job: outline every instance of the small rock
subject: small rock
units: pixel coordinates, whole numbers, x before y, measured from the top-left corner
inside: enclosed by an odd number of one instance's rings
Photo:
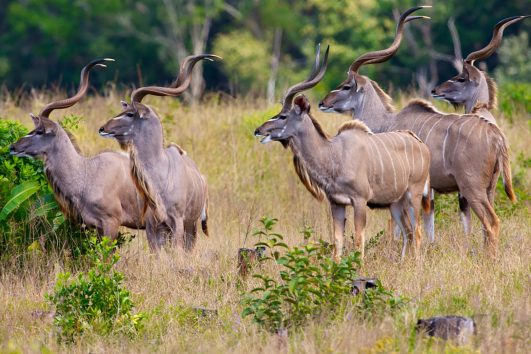
[[[459,316],[440,316],[426,319],[419,319],[416,326],[416,331],[424,333],[430,336],[438,337],[447,340],[449,339],[454,340],[459,344],[464,344],[468,343],[470,339],[476,332],[476,323],[470,318]]]
[[[36,320],[44,320],[53,319],[55,315],[55,313],[54,311],[36,310],[35,310],[31,312],[31,314],[32,318]]]
[[[240,248],[238,251],[238,271],[240,275],[244,277],[247,276],[250,271],[258,262],[265,254],[265,247],[256,247],[255,249],[245,248]]]
[[[365,292],[365,290],[372,288],[376,288],[377,286],[377,282],[378,282],[377,278],[358,278],[353,281],[352,288],[352,294],[356,296],[360,294]]]
[[[215,309],[207,309],[198,307],[194,307],[193,309],[197,314],[199,317],[208,318],[212,318],[217,317],[218,313],[219,312]]]

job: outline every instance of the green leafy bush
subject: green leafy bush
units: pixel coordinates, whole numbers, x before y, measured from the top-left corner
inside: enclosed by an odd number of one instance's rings
[[[346,296],[350,294],[353,281],[356,277],[356,270],[360,264],[359,253],[350,254],[342,258],[339,263],[334,262],[331,256],[331,246],[324,241],[310,242],[303,246],[290,248],[283,242],[283,238],[280,234],[272,232],[273,227],[278,220],[264,217],[261,221],[264,229],[254,233],[266,240],[256,243],[256,247],[266,247],[270,256],[262,257],[261,262],[272,261],[279,269],[279,279],[275,279],[269,276],[255,273],[254,277],[261,280],[262,285],[252,290],[243,301],[245,307],[242,316],[253,316],[253,321],[269,331],[276,332],[285,329],[302,325],[309,319],[318,316],[327,309],[334,309],[341,306]],[[286,251],[281,253],[281,248]]]
[[[403,307],[407,302],[405,298],[398,296],[387,290],[377,280],[376,287],[368,289],[356,297],[352,293],[354,281],[357,277],[357,270],[360,265],[360,252],[347,254],[337,264],[332,257],[333,246],[321,240],[311,241],[313,229],[307,226],[302,232],[306,245],[299,247],[288,247],[283,241],[283,236],[272,231],[278,219],[265,217],[261,219],[262,229],[253,233],[261,239],[254,247],[265,247],[267,255],[261,258],[260,262],[269,262],[278,273],[273,277],[263,274],[255,274],[254,278],[260,279],[261,285],[252,289],[243,299],[244,308],[242,316],[252,316],[253,322],[274,334],[290,328],[296,328],[303,325],[309,320],[325,315],[330,319],[352,313],[361,319],[373,319],[393,313]]]
[[[383,316],[394,313],[398,310],[402,308],[407,304],[408,300],[404,297],[395,295],[392,291],[385,289],[378,279],[376,282],[376,287],[367,289],[357,297],[353,303],[353,307],[356,313],[363,318],[368,319],[380,318]]]
[[[54,292],[46,296],[47,300],[52,304],[55,309],[54,323],[57,329],[58,338],[62,341],[71,341],[86,332],[102,335],[120,334],[130,336],[135,336],[142,327],[143,313],[132,314],[134,304],[131,298],[130,291],[123,286],[124,275],[114,269],[120,257],[116,251],[116,242],[111,242],[108,238],[104,238],[99,243],[94,236],[90,241],[90,250],[88,257],[92,265],[87,272],[81,272],[74,278],[69,272],[59,273]]]
[[[531,113],[531,84],[527,83],[511,82],[501,85],[499,92],[499,108],[505,116],[512,120],[514,116],[520,113],[524,113],[525,116]]]
[[[55,200],[45,175],[42,160],[14,156],[9,153],[9,146],[28,133],[28,129],[18,122],[12,120],[0,119],[0,261],[11,259],[17,259],[23,261],[19,256],[29,251],[33,252],[43,248],[49,250],[67,250],[69,254],[75,257],[84,253],[83,242],[87,237],[85,231],[65,220],[64,216]],[[76,129],[81,119],[77,116],[71,115],[64,118],[61,123],[65,129]]]

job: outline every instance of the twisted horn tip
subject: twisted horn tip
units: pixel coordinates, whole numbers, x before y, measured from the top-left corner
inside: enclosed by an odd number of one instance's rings
[[[103,58],[104,61],[110,61],[114,62],[116,60],[112,58]]]

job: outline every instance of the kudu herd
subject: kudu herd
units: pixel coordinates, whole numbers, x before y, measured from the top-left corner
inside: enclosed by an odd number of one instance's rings
[[[347,79],[325,97],[319,106],[322,111],[329,112],[347,113],[364,122],[374,132],[387,132],[407,129],[412,131],[429,147],[431,156],[430,177],[431,188],[440,193],[459,192],[459,201],[466,235],[470,232],[470,218],[468,206],[470,205],[482,223],[487,248],[494,254],[497,248],[500,222],[494,210],[494,195],[497,181],[501,170],[506,193],[513,202],[515,198],[512,186],[511,171],[506,138],[497,125],[477,114],[447,114],[440,112],[427,101],[416,99],[410,102],[400,111],[396,112],[391,103],[391,98],[373,81],[357,72],[363,64],[380,63],[390,59],[397,51],[401,36],[403,17],[401,16],[397,30],[398,41],[388,49],[364,54],[353,62],[348,71]],[[429,224],[433,225],[434,211],[433,206],[430,211]],[[428,236],[433,240],[433,230]]]
[[[338,261],[343,251],[347,205],[354,208],[355,243],[363,257],[367,208],[387,208],[403,237],[402,259],[409,243],[414,243],[415,255],[419,252],[422,237],[419,224],[422,216],[429,239],[434,242],[434,193],[459,193],[459,203],[465,234],[470,232],[470,206],[481,221],[487,250],[494,256],[499,242],[500,222],[494,210],[495,187],[501,172],[506,194],[514,201],[507,141],[491,111],[496,107],[496,84],[486,73],[474,66],[475,61],[489,57],[499,47],[505,28],[530,16],[516,16],[501,21],[495,26],[490,44],[468,55],[460,74],[432,90],[432,96],[466,108],[464,114],[442,113],[427,101],[415,98],[400,110],[395,110],[391,99],[376,82],[358,72],[363,65],[386,62],[399,50],[406,22],[430,17],[409,15],[427,6],[418,6],[408,10],[399,17],[393,43],[386,49],[363,54],[350,65],[346,80],[328,94],[319,104],[320,111],[350,114],[354,119],[343,124],[335,136],[329,136],[310,112],[310,101],[301,93],[317,85],[325,75],[328,63],[329,47],[321,63],[318,47],[312,72],[306,80],[289,88],[284,96],[281,111],[256,129],[255,135],[262,137],[261,143],[277,141],[292,151],[295,170],[301,181],[315,198],[329,201],[333,222],[334,257]],[[120,226],[146,230],[149,246],[156,251],[169,241],[188,251],[195,246],[198,222],[207,236],[208,196],[206,180],[190,156],[176,144],[165,145],[161,120],[152,108],[142,103],[146,95],[179,97],[189,86],[194,65],[201,60],[221,59],[214,54],[188,56],[181,65],[178,77],[169,87],[148,86],[133,90],[130,103],[122,102],[123,111],[103,125],[99,131],[101,136],[116,139],[125,153],[103,152],[92,157],[83,157],[68,132],[48,117],[52,111],[73,106],[87,93],[90,70],[111,59],[95,60],[83,68],[78,92],[73,97],[48,104],[38,116],[31,116],[36,128],[11,146],[11,154],[43,159],[47,177],[63,213],[73,221],[97,230],[99,234],[116,238]]]
[[[425,199],[424,205],[429,206],[429,171],[430,157],[428,147],[411,131],[402,131],[375,134],[361,121],[346,122],[339,130],[335,137],[329,137],[320,125],[310,114],[310,105],[308,99],[303,95],[295,97],[296,94],[313,87],[318,84],[326,72],[328,55],[328,48],[323,63],[319,68],[319,50],[318,48],[314,69],[307,80],[289,88],[284,97],[282,111],[255,130],[255,135],[263,137],[262,142],[278,141],[292,150],[296,172],[304,184],[313,195],[320,199],[325,195],[330,204],[334,227],[334,255],[337,260],[342,255],[345,223],[346,206],[352,205],[354,209],[355,242],[363,257],[365,238],[364,231],[366,223],[366,206],[377,208],[389,208],[395,221],[400,227],[404,236],[402,259],[405,254],[408,239],[415,239],[415,250],[418,251],[421,240],[419,222],[421,199]]]

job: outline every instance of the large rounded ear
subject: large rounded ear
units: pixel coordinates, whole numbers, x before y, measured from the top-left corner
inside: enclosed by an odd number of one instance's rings
[[[305,113],[309,113],[310,109],[310,104],[308,100],[305,95],[300,95],[295,98],[294,103],[294,110],[295,108],[297,114]]]
[[[126,109],[130,108],[130,106],[126,101],[122,100],[121,99],[121,103],[122,109],[126,110]]]
[[[31,117],[33,122],[35,126],[36,129],[41,123],[41,120],[39,116],[35,116],[34,114],[30,113],[30,117]]]
[[[463,68],[463,72],[468,76],[468,80],[473,82],[477,84],[480,82],[481,78],[481,71],[472,65],[466,62],[464,62]]]

